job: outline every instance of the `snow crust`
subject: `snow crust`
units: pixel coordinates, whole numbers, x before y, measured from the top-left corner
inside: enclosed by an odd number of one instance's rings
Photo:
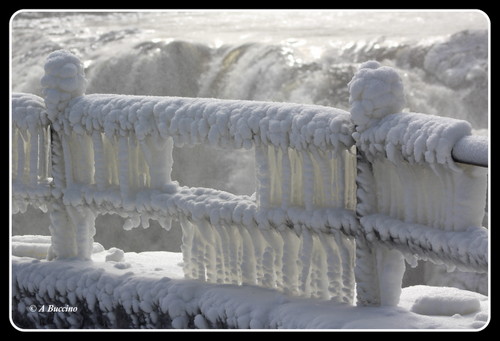
[[[13,257],[13,303],[12,319],[16,326],[23,329],[40,328],[87,328],[114,329],[141,328],[154,329],[175,328],[226,329],[230,328],[249,329],[406,329],[436,329],[477,330],[487,325],[489,318],[488,300],[486,296],[458,289],[417,286],[402,289],[400,307],[360,307],[309,298],[302,298],[286,295],[275,290],[249,285],[216,284],[182,279],[182,269],[169,266],[181,262],[181,254],[162,252],[125,253],[123,261],[103,261],[109,251],[104,250],[93,254],[94,262],[76,261],[41,261],[26,257]],[[58,313],[46,312],[49,305],[67,309]],[[32,312],[28,309],[33,305],[39,310],[43,307],[45,311]],[[76,311],[68,311],[70,307],[77,307]]]

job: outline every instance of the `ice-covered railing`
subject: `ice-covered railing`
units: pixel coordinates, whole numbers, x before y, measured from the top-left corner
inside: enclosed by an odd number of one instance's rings
[[[456,160],[484,165],[484,141],[475,144],[483,157],[470,153],[470,127],[467,122],[401,111],[404,105],[401,80],[393,70],[372,62],[363,65],[350,83],[351,113],[329,107],[296,104],[190,98],[84,94],[86,83],[82,63],[68,51],[57,51],[48,56],[42,81],[44,100],[33,95],[17,94],[13,95],[13,193],[17,207],[31,203],[50,211],[52,243],[49,258],[90,258],[97,214],[116,213],[125,218],[125,229],[149,225],[149,219],[157,219],[164,228],[170,228],[172,219],[179,219],[183,232],[183,264],[186,277],[216,283],[253,284],[280,290],[286,293],[352,303],[356,286],[358,304],[397,304],[405,260],[425,259],[472,271],[487,271],[487,232],[480,224],[484,210],[487,169],[458,164]],[[255,149],[257,188],[255,197],[241,196],[212,189],[183,187],[171,179],[172,147],[197,144],[234,149]]]
[[[31,94],[13,94],[12,99],[12,158],[11,162],[12,168],[13,204],[13,213],[24,212],[30,202],[39,207],[45,211],[48,209],[45,204],[50,194],[49,182],[51,165],[49,144],[50,140],[49,124],[44,102],[42,98]]]
[[[349,84],[352,121],[356,126],[353,137],[356,141],[358,155],[357,198],[357,213],[360,219],[360,232],[356,239],[357,247],[357,266],[358,300],[370,304],[386,304],[397,303],[404,266],[404,256],[411,265],[418,259],[430,260],[436,263],[467,271],[486,272],[488,268],[488,232],[481,225],[483,220],[487,185],[487,168],[455,163],[456,159],[465,159],[472,163],[480,164],[487,160],[487,143],[471,143],[471,125],[465,121],[416,113],[401,112],[404,106],[403,86],[398,74],[391,68],[381,66],[376,62],[368,62],[361,65],[359,70]],[[479,146],[483,153],[476,156],[463,146]],[[457,145],[457,153],[452,153]]]
[[[53,185],[51,203],[52,258],[76,257],[90,259],[95,217],[99,214],[117,213],[126,219],[124,228],[147,227],[150,219],[158,220],[163,227],[169,228],[171,218],[178,219],[182,227],[185,277],[219,283],[252,284],[278,289],[288,293],[352,303],[354,295],[354,233],[357,227],[355,215],[355,154],[351,135],[352,125],[348,112],[321,106],[279,103],[191,98],[103,95],[84,95],[85,85],[82,64],[75,56],[65,51],[57,51],[48,56],[42,84],[52,135],[52,167]],[[180,187],[171,177],[173,146],[203,144],[219,148],[255,149],[257,188],[255,197],[239,196],[211,189]]]

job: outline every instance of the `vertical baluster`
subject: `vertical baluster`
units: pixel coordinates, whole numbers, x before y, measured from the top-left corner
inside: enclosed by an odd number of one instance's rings
[[[292,229],[288,229],[281,231],[281,236],[283,240],[282,265],[283,281],[283,286],[284,292],[293,295],[298,295],[298,285],[299,281],[298,266],[297,262],[299,255],[300,240]]]
[[[108,177],[103,144],[103,138],[102,133],[98,131],[94,131],[92,134],[92,138],[94,151],[94,162],[95,174],[94,178],[98,189],[101,190],[105,189],[109,183],[108,182]]]
[[[128,143],[128,136],[120,136],[119,139],[118,155],[119,173],[119,183],[121,195],[125,198],[129,195],[129,166]]]
[[[332,300],[336,302],[341,302],[341,291],[342,283],[341,279],[342,269],[342,264],[337,244],[335,238],[332,238],[332,236],[324,236],[324,238],[319,238],[326,256],[326,275],[328,283],[328,293]]]
[[[255,147],[256,174],[257,189],[256,193],[257,197],[257,203],[259,207],[265,208],[270,206],[270,176],[267,153],[267,146],[263,145]]]
[[[291,166],[288,149],[287,147],[283,147],[281,155],[282,159],[281,163],[282,165],[281,183],[282,187],[281,191],[282,195],[281,202],[281,209],[285,209],[289,207],[291,202],[291,185],[292,187],[291,179],[292,173]]]
[[[38,145],[39,147],[38,135],[36,129],[30,129],[30,144],[29,177],[29,183],[33,185],[37,185],[38,175]]]
[[[300,270],[299,275],[300,287],[299,285],[300,294],[304,296],[309,296],[310,292],[310,279],[311,259],[312,255],[313,243],[312,236],[309,230],[304,225],[301,232],[301,244],[299,254]]]
[[[241,264],[242,284],[248,284],[253,285],[257,284],[257,279],[258,275],[257,268],[257,256],[255,252],[254,243],[253,238],[252,240],[253,227],[241,226],[239,230],[242,237],[242,260]]]
[[[312,210],[314,205],[314,170],[311,159],[310,153],[304,150],[300,152],[302,157],[303,169],[302,173],[303,193],[303,199],[306,210]]]
[[[45,181],[48,177],[48,144],[49,142],[47,138],[48,136],[47,129],[40,126],[39,131],[39,154],[38,152],[39,158],[39,163],[38,178]]]
[[[18,177],[18,168],[19,156],[20,150],[18,141],[19,137],[18,129],[15,125],[12,129],[12,150],[11,157],[12,155],[11,164],[12,169],[11,167],[12,180],[16,180]]]
[[[341,298],[344,303],[352,304],[353,299],[354,295],[353,290],[355,284],[354,273],[353,271],[355,264],[354,244],[349,238],[345,236],[339,231],[333,231],[332,235],[336,242],[338,249],[340,253],[340,258],[342,266],[342,293]]]
[[[179,219],[182,231],[182,242],[181,247],[183,259],[183,271],[186,278],[195,278],[193,258],[192,251],[193,253],[193,247],[194,229],[193,225],[192,225],[183,214],[179,215]]]

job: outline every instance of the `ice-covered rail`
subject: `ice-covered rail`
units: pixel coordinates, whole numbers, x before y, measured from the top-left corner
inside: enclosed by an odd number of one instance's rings
[[[125,229],[149,225],[149,219],[157,219],[164,228],[170,228],[171,219],[179,219],[182,227],[185,277],[217,283],[254,284],[293,294],[353,304],[356,284],[358,304],[397,304],[405,260],[425,259],[473,271],[487,271],[487,230],[481,227],[486,187],[487,168],[456,164],[457,159],[482,166],[487,159],[487,141],[469,143],[471,130],[468,122],[412,113],[401,113],[404,104],[402,83],[394,71],[372,62],[363,65],[350,83],[351,113],[323,106],[194,98],[105,95],[84,95],[86,82],[81,62],[68,51],[57,51],[48,56],[42,83],[44,98],[26,94],[13,94],[12,172],[14,212],[23,211],[29,203],[48,210],[51,218],[52,258],[90,258],[95,229],[94,220],[98,214],[115,213],[126,218]],[[203,144],[219,148],[255,149],[257,189],[255,197],[239,196],[211,189],[183,187],[171,179],[172,147]],[[482,156],[470,155],[479,149]]]
[[[404,257],[411,264],[415,264],[417,259],[424,259],[453,268],[469,271],[486,272],[488,268],[488,231],[481,226],[483,220],[487,185],[487,168],[455,163],[457,155],[465,156],[464,150],[476,150],[465,146],[471,137],[471,127],[468,122],[449,118],[402,112],[404,105],[403,86],[400,78],[393,69],[381,66],[376,62],[368,62],[361,65],[359,70],[349,84],[352,121],[356,125],[352,136],[356,141],[358,174],[356,179],[358,195],[356,208],[360,223],[360,232],[357,239],[357,265],[358,301],[368,304],[391,304],[398,297],[389,293],[398,291],[404,271]],[[467,160],[487,160],[487,146],[479,149],[485,154],[476,158],[469,156]]]

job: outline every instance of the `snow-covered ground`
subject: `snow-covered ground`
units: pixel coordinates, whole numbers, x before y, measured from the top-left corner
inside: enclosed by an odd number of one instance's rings
[[[13,243],[13,253],[20,256],[13,256],[13,270],[16,278],[22,279],[24,289],[39,287],[40,296],[57,297],[59,292],[66,292],[66,297],[73,297],[73,303],[54,300],[43,305],[26,300],[18,307],[17,318],[42,313],[29,311],[35,306],[38,310],[44,309],[46,315],[50,304],[60,307],[76,307],[81,309],[85,305],[96,304],[93,309],[107,312],[110,322],[117,312],[116,305],[130,310],[130,316],[143,316],[143,327],[154,328],[162,323],[162,315],[167,325],[168,315],[172,320],[170,327],[187,328],[190,322],[194,328],[217,328],[217,323],[231,328],[256,329],[271,329],[392,330],[480,330],[488,324],[490,307],[488,297],[477,293],[450,287],[437,287],[420,285],[403,288],[399,305],[395,307],[368,307],[354,306],[313,299],[288,296],[275,290],[246,285],[240,286],[216,284],[183,279],[182,254],[169,252],[125,252],[115,248],[106,250],[98,243],[94,244],[93,262],[83,261],[50,261],[42,260],[50,239],[43,236],[16,237]],[[77,327],[82,320],[70,318],[78,312],[67,312],[53,326],[68,324]]]

